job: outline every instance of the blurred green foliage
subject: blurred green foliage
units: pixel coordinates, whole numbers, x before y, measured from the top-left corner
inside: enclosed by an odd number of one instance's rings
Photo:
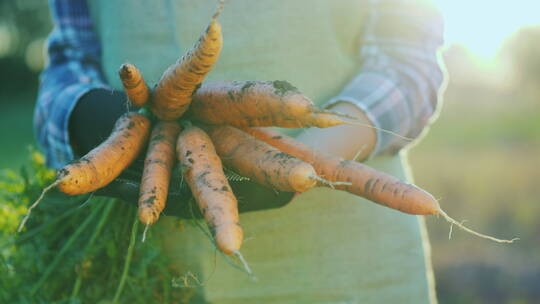
[[[18,169],[25,162],[26,148],[33,142],[32,125],[32,111],[38,87],[38,74],[43,67],[45,61],[44,48],[46,37],[51,30],[52,24],[48,8],[48,2],[41,0],[0,0],[0,105],[3,115],[0,121],[0,135],[4,143],[10,143],[3,146],[0,161],[0,168]]]
[[[53,180],[56,171],[44,167],[45,160],[42,154],[34,150],[30,150],[31,160],[31,172],[24,166],[18,173],[12,170],[3,170],[0,174],[0,189],[3,189],[0,193],[0,234],[6,239],[16,232],[17,223],[20,221],[21,215],[25,213],[27,209],[26,207],[30,202],[28,196],[24,194],[29,191],[29,185],[34,181],[38,187],[42,187],[46,186],[45,182]]]
[[[3,97],[26,90],[31,89],[37,84],[36,79],[36,74],[42,69],[44,60],[43,51],[46,37],[52,26],[47,1],[39,0],[2,0],[0,3],[0,70],[5,71],[9,71],[9,73],[0,73],[0,100],[5,101]]]
[[[167,260],[160,253],[160,246],[153,237],[143,243],[139,241],[141,230],[137,226],[136,208],[107,198],[95,198],[89,199],[88,195],[69,197],[54,191],[47,194],[43,202],[32,213],[22,233],[16,233],[16,229],[29,203],[35,201],[42,189],[54,180],[55,172],[45,167],[43,155],[33,150],[29,167],[23,167],[20,172],[5,171],[0,180],[0,303],[185,303],[193,292],[181,284],[175,288],[170,281],[180,276],[167,269]],[[125,261],[127,255],[133,255],[130,262]],[[121,280],[125,282],[123,288],[119,288]]]
[[[423,140],[409,152],[416,183],[438,197],[441,205],[453,218],[467,220],[466,224],[473,229],[502,238],[520,237],[521,241],[508,245],[502,245],[479,239],[454,229],[452,239],[448,239],[449,227],[444,221],[435,217],[428,217],[427,221],[431,242],[438,296],[441,303],[537,303],[540,298],[540,215],[540,188],[538,184],[540,177],[540,91],[532,84],[540,82],[539,56],[532,50],[525,50],[527,46],[540,42],[540,28],[528,28],[519,33],[510,40],[501,54],[513,63],[513,71],[509,71],[502,83],[494,83],[473,78],[467,79],[451,78],[457,74],[464,75],[475,69],[475,64],[452,50],[446,52],[445,57],[450,79],[444,98],[444,105],[439,117]]]

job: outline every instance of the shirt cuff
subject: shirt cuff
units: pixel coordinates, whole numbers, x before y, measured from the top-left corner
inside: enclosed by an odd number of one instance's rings
[[[328,101],[325,105],[326,108],[330,107],[341,102],[346,102],[352,104],[365,113],[366,117],[370,120],[376,132],[376,143],[374,149],[368,159],[380,154],[387,153],[395,153],[403,144],[404,139],[391,133],[396,133],[402,135],[407,132],[409,123],[408,114],[409,110],[404,100],[405,97],[395,82],[386,76],[370,72],[364,72],[352,80],[342,91],[341,93]]]
[[[70,116],[73,110],[82,96],[94,89],[107,88],[106,86],[97,84],[81,83],[76,83],[64,89],[59,95],[49,98],[50,103],[44,102],[42,106],[49,104],[50,110],[45,114],[41,124],[39,117],[40,112],[38,109],[36,124],[38,139],[45,151],[48,166],[57,169],[61,168],[74,159],[74,153],[70,142],[69,125]]]
[[[377,155],[380,150],[380,127],[378,124],[378,122],[368,110],[368,109],[357,100],[351,97],[347,96],[342,96],[340,95],[329,100],[325,105],[326,109],[330,108],[340,103],[346,103],[351,104],[356,107],[363,112],[369,120],[371,124],[375,129],[376,133],[375,141],[375,145],[373,151],[367,156],[365,160],[368,160],[372,158]]]

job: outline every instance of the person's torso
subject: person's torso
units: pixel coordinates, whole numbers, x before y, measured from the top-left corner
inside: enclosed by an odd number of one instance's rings
[[[359,68],[358,54],[362,35],[366,1],[344,0],[329,1],[325,0],[231,0],[226,2],[225,8],[219,20],[223,28],[224,46],[219,60],[208,76],[207,80],[287,80],[319,104],[338,93],[343,86],[352,78]],[[115,88],[121,88],[117,73],[119,66],[126,61],[138,65],[151,86],[156,83],[167,66],[173,63],[193,46],[205,28],[216,8],[217,1],[212,0],[150,1],[135,0],[125,1],[91,1],[91,6],[102,46],[102,65],[107,80]]]
[[[423,303],[428,301],[429,291],[420,227],[416,217],[399,213],[343,192],[318,188],[299,195],[287,206],[279,209],[242,214],[240,218],[246,238],[242,251],[259,279],[254,283],[219,256],[215,265],[215,251],[210,242],[197,226],[186,224],[179,230],[173,218],[163,217],[153,229],[160,237],[179,274],[194,273],[204,282],[201,291],[205,299],[213,303],[384,303]],[[207,80],[287,80],[320,105],[339,92],[358,71],[360,64],[358,57],[368,4],[368,0],[227,0],[219,20],[223,27],[224,47],[218,62],[208,76]],[[151,86],[157,82],[165,69],[191,48],[205,28],[215,10],[217,1],[211,0],[148,1],[144,0],[93,0],[90,5],[102,45],[102,65],[106,78],[114,88],[121,89],[116,70],[122,63],[129,62],[138,66]],[[375,158],[368,164],[403,179],[407,178],[400,157],[395,155]]]

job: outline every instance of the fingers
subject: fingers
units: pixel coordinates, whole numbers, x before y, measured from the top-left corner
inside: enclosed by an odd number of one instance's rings
[[[230,181],[230,184],[238,198],[239,213],[243,213],[283,207],[291,201],[295,193],[289,192],[279,192],[263,186],[251,181]],[[179,177],[175,176],[171,184],[166,207],[163,212],[164,215],[177,217],[185,219],[202,219],[202,216],[196,204],[189,204],[192,197],[189,188],[185,186],[181,187]],[[140,183],[136,180],[140,180],[140,171],[130,168],[125,171],[120,178],[116,179],[108,185],[96,191],[95,195],[115,198],[136,206],[139,196],[139,189]]]
[[[95,194],[97,196],[103,196],[116,198],[121,200],[135,205],[137,202],[139,194],[139,183],[129,179],[117,178],[106,186],[96,191]]]
[[[241,181],[237,182],[231,181],[230,184],[234,192],[238,198],[238,205],[240,213],[270,209],[280,208],[288,204],[291,200],[294,194],[293,192],[280,192],[260,185],[252,181]]]

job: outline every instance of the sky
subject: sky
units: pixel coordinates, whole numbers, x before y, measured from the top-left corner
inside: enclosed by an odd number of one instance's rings
[[[520,28],[524,26],[540,24],[540,0],[433,0],[440,9],[445,19],[445,38],[447,44],[458,43],[463,45],[482,61],[489,62],[495,60],[496,56],[504,41],[508,38]]]

